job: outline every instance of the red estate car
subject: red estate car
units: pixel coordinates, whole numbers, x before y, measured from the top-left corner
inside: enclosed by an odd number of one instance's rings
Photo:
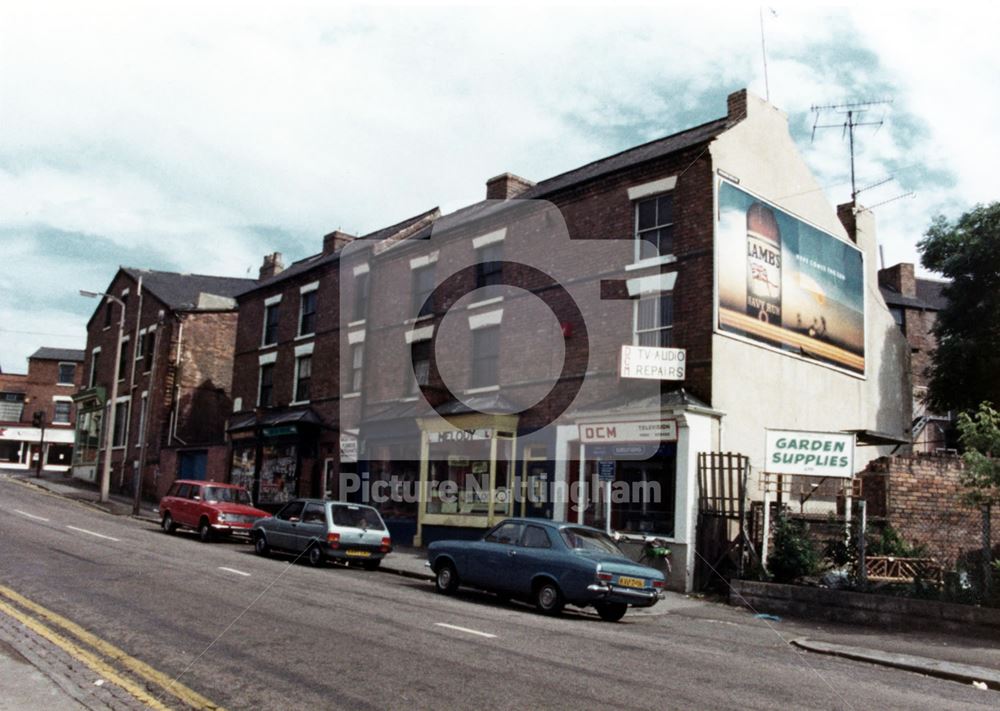
[[[254,522],[271,514],[254,507],[249,493],[242,486],[206,481],[179,480],[174,482],[167,494],[160,500],[159,511],[162,519],[161,526],[166,533],[173,533],[179,526],[198,530],[200,541],[207,542],[217,535],[239,534],[248,535]]]

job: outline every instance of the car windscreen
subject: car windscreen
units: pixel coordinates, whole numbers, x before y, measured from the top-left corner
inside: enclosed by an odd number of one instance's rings
[[[357,506],[341,506],[331,506],[332,515],[334,524],[339,526],[368,529],[384,530],[384,524],[376,511],[370,508]]]
[[[208,503],[230,503],[248,505],[253,505],[249,493],[245,490],[227,487],[206,487],[205,492],[205,501]]]
[[[622,556],[622,552],[611,538],[602,532],[581,528],[564,528],[560,532],[563,539],[570,548],[574,549],[607,553]]]

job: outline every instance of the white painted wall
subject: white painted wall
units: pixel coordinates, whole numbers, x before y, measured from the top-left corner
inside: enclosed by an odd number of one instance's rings
[[[872,213],[858,215],[859,247],[863,250],[865,262],[866,336],[866,377],[863,378],[717,333],[713,336],[712,407],[724,413],[725,449],[749,455],[755,475],[764,464],[764,428],[834,431],[863,428],[902,435],[910,428],[909,348],[889,313],[877,288],[877,250]],[[759,195],[787,211],[844,240],[850,241],[832,206],[806,166],[788,132],[786,115],[760,99],[748,94],[748,117],[717,138],[710,148],[714,166],[739,179],[739,187]],[[854,464],[859,471],[869,461],[892,448],[858,447]],[[756,486],[751,486],[751,496],[761,497]]]

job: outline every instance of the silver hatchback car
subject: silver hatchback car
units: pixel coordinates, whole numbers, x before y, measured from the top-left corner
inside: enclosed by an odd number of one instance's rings
[[[272,517],[260,519],[253,524],[251,535],[257,554],[267,556],[272,551],[281,551],[294,554],[305,554],[310,564],[318,566],[329,560],[359,563],[367,569],[375,569],[391,550],[391,537],[378,511],[370,506],[314,499],[296,499],[289,502]]]

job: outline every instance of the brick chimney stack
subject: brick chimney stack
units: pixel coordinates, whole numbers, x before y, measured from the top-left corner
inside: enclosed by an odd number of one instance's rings
[[[281,252],[275,252],[265,256],[259,271],[259,280],[263,281],[280,273],[284,270],[284,266]]]
[[[891,267],[879,270],[878,274],[878,278],[880,286],[888,287],[894,290],[902,296],[916,298],[916,283],[913,263],[900,263]]]
[[[491,200],[508,200],[516,197],[535,185],[535,183],[519,176],[507,172],[487,180],[486,184],[487,188],[486,199]]]
[[[354,240],[356,236],[337,230],[336,230],[324,236],[322,254],[327,255],[341,250],[345,245]]]

